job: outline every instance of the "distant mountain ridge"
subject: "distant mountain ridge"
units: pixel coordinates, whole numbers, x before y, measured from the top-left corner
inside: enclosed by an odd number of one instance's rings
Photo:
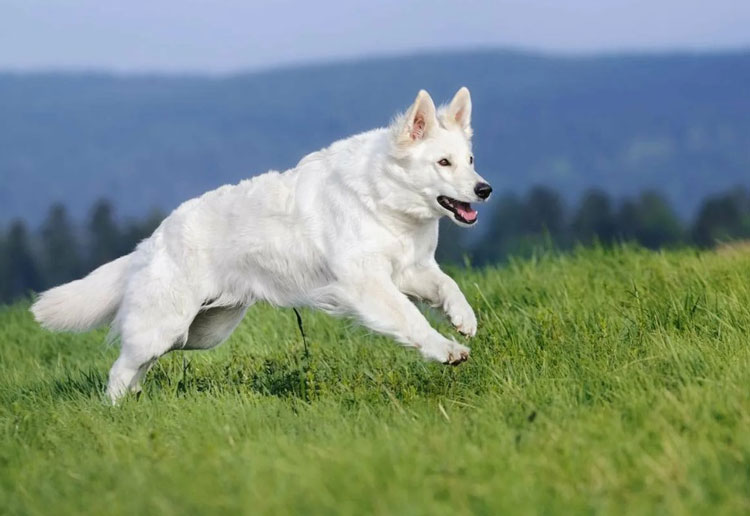
[[[437,102],[447,101],[459,86],[468,85],[473,93],[476,166],[498,191],[523,191],[533,184],[553,185],[571,200],[588,187],[597,186],[618,197],[652,187],[663,192],[685,217],[705,195],[739,184],[750,185],[750,53],[635,55],[592,57],[555,57],[506,51],[475,51],[335,63],[222,77],[84,74],[80,73],[20,74],[0,73],[0,223],[18,216],[36,224],[52,202],[62,201],[80,218],[96,198],[109,197],[123,215],[141,215],[155,206],[167,210],[209,189],[266,171],[291,167],[304,155],[348,135],[386,124],[395,113],[407,107],[421,87],[429,90]]]

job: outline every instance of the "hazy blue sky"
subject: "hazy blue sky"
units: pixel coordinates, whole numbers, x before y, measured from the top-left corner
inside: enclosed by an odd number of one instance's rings
[[[561,52],[648,51],[686,49],[750,48],[750,0],[453,0],[403,0],[391,1],[325,0],[260,2],[227,0],[0,0],[0,69],[62,69],[100,68],[124,71],[203,71],[220,72],[354,56],[407,53],[428,49],[510,46]]]

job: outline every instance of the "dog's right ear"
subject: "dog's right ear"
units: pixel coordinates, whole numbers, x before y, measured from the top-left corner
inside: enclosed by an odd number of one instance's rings
[[[410,143],[426,138],[437,125],[436,110],[433,100],[425,90],[420,90],[414,102],[406,113],[399,137],[400,143]]]

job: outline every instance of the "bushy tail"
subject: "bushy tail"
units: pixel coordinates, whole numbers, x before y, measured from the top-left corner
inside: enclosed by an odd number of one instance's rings
[[[128,267],[131,260],[131,255],[126,255],[99,267],[83,278],[42,292],[32,306],[31,311],[39,324],[48,330],[82,332],[111,322],[121,302],[124,293]]]

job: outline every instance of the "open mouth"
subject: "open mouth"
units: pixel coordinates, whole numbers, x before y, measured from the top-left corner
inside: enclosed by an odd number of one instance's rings
[[[442,195],[437,197],[437,202],[444,208],[453,213],[455,219],[462,223],[470,225],[475,223],[478,215],[477,211],[472,208],[470,203],[456,200],[446,196]]]

